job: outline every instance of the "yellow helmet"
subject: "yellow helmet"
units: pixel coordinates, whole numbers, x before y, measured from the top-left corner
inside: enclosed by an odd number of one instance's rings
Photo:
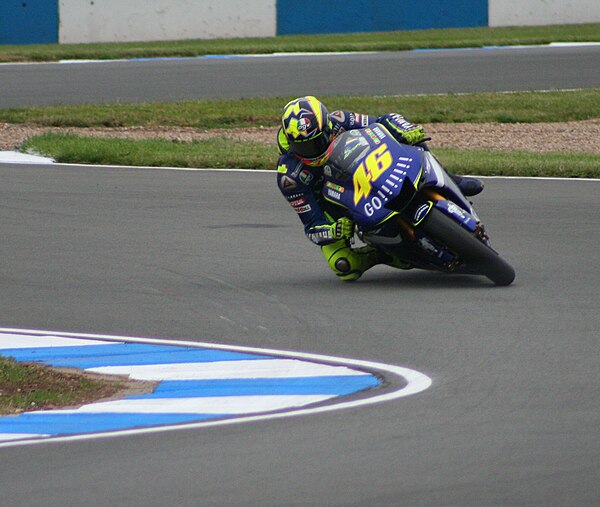
[[[328,149],[333,139],[332,125],[327,109],[319,100],[312,96],[307,96],[295,99],[286,105],[282,116],[282,124],[283,132],[289,142],[291,151],[306,164],[316,166],[324,164],[328,157]]]

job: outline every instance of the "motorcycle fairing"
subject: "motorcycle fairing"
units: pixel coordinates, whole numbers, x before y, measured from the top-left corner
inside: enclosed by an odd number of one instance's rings
[[[423,170],[424,176],[419,188],[428,187],[442,189],[445,196],[473,216],[479,221],[476,212],[471,204],[462,193],[455,182],[450,177],[442,165],[430,151],[425,151],[424,156]]]
[[[430,206],[420,206],[416,211],[413,218],[413,225],[418,225],[425,217],[429,212],[432,207],[435,207],[454,220],[471,232],[475,231],[480,220],[470,201],[467,200],[460,190],[457,185],[448,174],[440,163],[431,152],[427,151],[424,153],[423,168],[423,178],[419,187],[421,190],[426,189],[439,190],[439,194],[445,198],[432,201]]]
[[[471,232],[475,232],[478,226],[479,220],[452,201],[448,200],[437,200],[433,201],[427,201],[417,207],[412,216],[412,225],[416,227],[420,225],[420,224],[434,207],[457,222]]]
[[[365,230],[373,229],[397,213],[389,204],[400,195],[404,186],[409,186],[411,196],[415,193],[423,174],[423,149],[398,143],[382,125],[375,123],[364,129],[349,131],[336,138],[330,159],[324,168],[325,181],[322,193],[327,200],[345,208],[358,226]]]
[[[453,202],[446,200],[436,201],[435,200],[434,207],[440,210],[445,214],[456,221],[468,230],[474,233],[477,228],[479,220]]]

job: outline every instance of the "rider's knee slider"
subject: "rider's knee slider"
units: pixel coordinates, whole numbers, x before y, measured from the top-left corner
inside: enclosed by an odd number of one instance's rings
[[[339,278],[345,281],[353,281],[359,279],[363,272],[360,268],[362,263],[359,255],[352,251],[345,241],[340,241],[329,245],[325,245],[322,249],[330,267]]]

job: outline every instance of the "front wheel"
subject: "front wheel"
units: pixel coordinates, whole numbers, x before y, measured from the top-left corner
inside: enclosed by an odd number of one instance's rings
[[[494,251],[457,223],[438,209],[433,208],[420,225],[420,229],[429,237],[441,243],[458,256],[471,269],[478,273],[487,277],[497,285],[502,286],[510,285],[515,277],[515,270]]]

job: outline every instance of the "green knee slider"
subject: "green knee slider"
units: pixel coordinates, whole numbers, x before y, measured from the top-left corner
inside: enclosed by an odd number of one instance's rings
[[[374,262],[373,255],[362,252],[352,250],[344,239],[330,244],[322,246],[322,251],[330,267],[339,278],[344,281],[355,281],[368,269],[373,266]]]

